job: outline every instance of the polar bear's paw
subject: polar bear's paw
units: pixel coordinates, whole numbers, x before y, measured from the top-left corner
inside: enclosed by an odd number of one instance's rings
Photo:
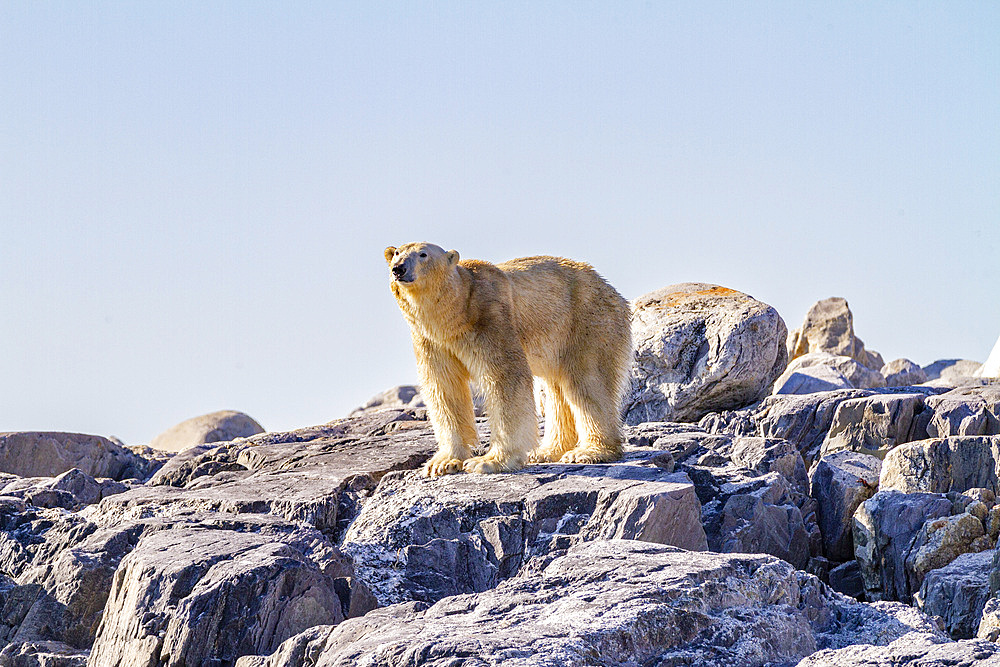
[[[508,472],[519,469],[523,466],[510,459],[504,460],[493,456],[485,455],[468,459],[464,463],[464,471],[471,473],[491,473]]]
[[[579,447],[565,453],[560,459],[561,463],[589,464],[602,463],[614,461],[621,457],[621,452],[593,447]]]
[[[450,457],[441,457],[443,458],[434,457],[425,463],[422,470],[425,477],[433,477],[442,476],[448,474],[463,472],[463,460]]]

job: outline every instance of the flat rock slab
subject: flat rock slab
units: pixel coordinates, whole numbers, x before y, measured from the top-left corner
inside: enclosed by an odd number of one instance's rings
[[[631,458],[657,455],[650,452],[627,455],[626,462],[607,465],[536,465],[513,474],[495,475],[458,474],[429,479],[417,473],[388,473],[345,534],[341,548],[354,559],[359,574],[383,605],[412,600],[433,602],[449,595],[487,590],[518,571],[530,557],[565,548],[581,541],[614,538],[635,539],[696,549],[708,548],[694,486],[684,474],[671,474],[653,465],[627,461]]]
[[[810,656],[798,663],[797,667],[1000,667],[1000,645],[980,639],[944,643],[940,638],[914,632],[897,640],[886,646],[856,645],[836,650],[824,650]]]
[[[919,613],[896,606],[879,607],[850,602],[810,576],[771,556],[733,555],[685,551],[674,547],[631,541],[581,542],[556,559],[534,561],[524,574],[484,593],[453,596],[430,606],[413,602],[390,606],[332,628],[314,628],[286,642],[270,657],[245,657],[237,663],[240,667],[286,667],[307,664],[323,667],[369,664],[390,667],[418,664],[433,667],[456,665],[504,665],[508,667],[571,667],[600,664],[608,667],[639,665],[692,665],[753,667],[770,663],[792,663],[822,647],[838,647],[856,641],[890,642],[911,631],[933,632],[933,625]]]
[[[162,468],[149,484],[104,500],[88,517],[102,527],[150,516],[182,515],[194,511],[217,511],[231,513],[270,513],[292,521],[305,521],[333,535],[353,518],[362,496],[374,488],[385,472],[416,468],[436,451],[436,442],[427,421],[416,421],[404,411],[387,411],[326,425],[284,433],[270,433],[205,449],[200,448],[181,454]]]

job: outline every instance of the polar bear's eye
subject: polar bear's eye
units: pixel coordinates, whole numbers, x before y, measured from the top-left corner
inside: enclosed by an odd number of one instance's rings
[[[420,257],[424,258],[428,256],[427,255],[426,253],[420,253]]]

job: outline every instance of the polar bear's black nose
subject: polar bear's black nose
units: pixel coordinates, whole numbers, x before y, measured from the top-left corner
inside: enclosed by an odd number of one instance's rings
[[[392,267],[392,272],[395,278],[399,279],[405,275],[406,271],[406,267],[402,264],[398,264]]]

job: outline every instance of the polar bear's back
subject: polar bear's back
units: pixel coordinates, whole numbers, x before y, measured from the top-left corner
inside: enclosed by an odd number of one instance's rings
[[[509,260],[496,266],[510,278],[515,317],[529,357],[535,357],[532,365],[554,363],[572,348],[581,346],[607,345],[620,349],[624,337],[626,346],[630,348],[629,311],[627,301],[588,264],[558,257],[538,256]]]

